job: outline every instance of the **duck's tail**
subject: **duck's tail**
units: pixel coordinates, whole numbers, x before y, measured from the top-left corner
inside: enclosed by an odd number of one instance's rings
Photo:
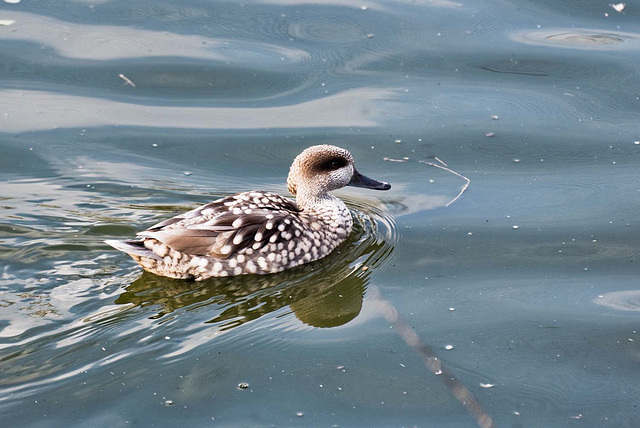
[[[104,242],[109,245],[118,250],[126,253],[133,256],[134,255],[146,258],[160,258],[159,256],[149,249],[145,247],[142,240],[131,240],[127,241],[111,240],[105,240]]]

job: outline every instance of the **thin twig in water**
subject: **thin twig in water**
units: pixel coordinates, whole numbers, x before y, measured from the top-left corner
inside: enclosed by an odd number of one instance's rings
[[[407,161],[407,159],[398,159],[388,158],[386,157],[382,160],[392,162],[396,162],[403,163]]]
[[[123,74],[119,74],[119,77],[126,82],[124,83],[131,86],[131,87],[135,87],[136,86],[133,81],[132,81]]]
[[[454,202],[465,192],[468,187],[470,183],[470,179],[458,173],[447,167],[430,162],[421,160],[417,162],[428,164],[427,165],[442,169],[462,178],[466,181],[465,185],[462,188],[458,195],[448,203],[444,206],[446,207],[450,206]],[[440,161],[443,163],[445,162]]]
[[[439,157],[434,156],[434,159],[442,164],[443,166],[448,167],[448,166],[445,162],[438,158]]]
[[[433,374],[438,375],[443,382],[448,388],[452,394],[476,420],[479,427],[484,428],[493,428],[494,426],[491,416],[483,409],[481,405],[469,390],[460,380],[456,379],[450,371],[444,367],[441,361],[436,355],[431,348],[422,342],[419,337],[409,324],[402,319],[393,305],[387,300],[382,297],[381,293],[377,287],[372,287],[370,295],[378,305],[382,314],[385,318],[392,326],[395,331],[400,335],[406,344],[419,354],[426,366]]]

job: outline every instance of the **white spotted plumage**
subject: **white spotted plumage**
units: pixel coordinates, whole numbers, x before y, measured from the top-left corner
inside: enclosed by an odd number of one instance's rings
[[[333,146],[324,145],[307,148],[293,161],[287,181],[289,191],[297,197],[295,202],[276,194],[259,191],[245,192],[226,197],[164,221],[138,234],[138,241],[105,241],[115,248],[128,253],[145,269],[156,274],[176,278],[193,278],[200,280],[205,278],[249,274],[269,274],[314,261],[326,256],[345,240],[352,230],[352,215],[342,201],[327,192],[350,184],[382,190],[390,188],[389,184],[365,178],[356,171],[349,151]],[[367,186],[358,181],[363,179]]]

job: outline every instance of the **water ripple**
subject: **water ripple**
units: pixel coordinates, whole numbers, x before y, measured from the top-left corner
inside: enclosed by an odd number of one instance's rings
[[[217,344],[229,339],[241,344],[251,341],[254,334],[227,337],[225,332],[273,313],[266,322],[271,328],[298,329],[308,326],[326,328],[344,325],[359,315],[369,277],[391,254],[397,237],[395,221],[382,206],[375,206],[367,200],[357,200],[354,212],[354,233],[335,252],[320,261],[278,274],[262,276],[251,275],[232,278],[216,278],[198,283],[159,277],[146,273],[140,276],[138,266],[130,260],[123,266],[115,260],[127,257],[120,254],[103,254],[100,248],[77,250],[85,256],[75,262],[68,262],[71,248],[57,256],[53,253],[52,269],[41,273],[43,281],[35,293],[4,292],[2,301],[17,303],[23,310],[22,317],[12,316],[2,327],[0,336],[5,378],[2,386],[13,394],[12,400],[62,384],[87,371],[118,364],[141,353],[154,353],[157,358],[172,360],[183,358],[186,352],[207,343],[215,336]],[[9,272],[5,269],[0,285],[0,290],[8,290],[7,285],[29,289],[32,281],[19,278],[30,273],[22,271]],[[106,223],[101,230],[92,229],[90,241],[96,244],[115,231]],[[85,363],[81,370],[70,369],[69,365],[81,348]],[[129,284],[124,291],[117,286],[122,281]],[[79,307],[83,308],[79,318],[74,315]],[[85,255],[98,253],[92,260]],[[298,324],[293,326],[289,319],[296,319]],[[175,335],[181,340],[168,340]]]
[[[14,31],[0,31],[0,40],[29,41],[51,48],[68,58],[103,61],[130,58],[157,57],[186,57],[249,64],[253,64],[257,61],[264,65],[281,66],[284,59],[289,63],[305,61],[310,57],[306,51],[268,43],[229,39],[222,39],[191,35],[183,35],[160,31],[138,29],[133,27],[79,24],[27,13],[13,12],[6,12],[5,16],[15,20]]]
[[[459,3],[451,0],[401,0],[385,1],[363,0],[356,3],[348,0],[263,0],[259,0],[260,3],[273,4],[281,4],[291,6],[309,5],[313,6],[317,5],[326,6],[339,6],[351,8],[356,8],[365,11],[369,9],[383,11],[393,11],[398,5],[407,4],[417,6],[439,7],[448,8],[457,8],[463,6]]]
[[[17,132],[64,128],[74,128],[108,126],[143,126],[167,128],[214,129],[246,129],[356,127],[375,127],[383,118],[382,107],[375,105],[380,101],[392,98],[395,93],[394,89],[374,88],[359,88],[288,106],[254,108],[145,106],[94,98],[36,91],[0,91],[3,104],[0,109],[3,132]]]
[[[627,290],[623,291],[610,292],[594,298],[593,302],[598,305],[621,311],[640,311],[640,290]]]
[[[288,25],[287,32],[290,36],[295,38],[309,41],[329,43],[342,43],[358,41],[362,41],[366,39],[366,33],[360,25],[345,17],[341,19],[331,19],[314,16],[308,16],[297,20]]]
[[[636,50],[640,48],[640,35],[635,33],[613,31],[604,31],[595,29],[577,28],[534,30],[526,32],[522,31],[511,33],[510,36],[513,40],[527,44],[564,48],[598,50]]]

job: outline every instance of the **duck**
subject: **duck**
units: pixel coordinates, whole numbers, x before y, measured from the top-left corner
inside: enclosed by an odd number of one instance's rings
[[[141,232],[133,240],[105,240],[106,244],[129,255],[145,270],[157,275],[179,279],[192,279],[198,281],[213,277],[223,277],[253,274],[262,275],[276,273],[318,260],[328,255],[347,239],[353,228],[352,214],[344,202],[329,192],[348,186],[360,187],[377,190],[390,190],[390,183],[372,179],[362,174],[355,168],[354,159],[348,150],[332,145],[315,145],[307,148],[294,159],[286,181],[288,190],[296,201],[271,192],[249,191],[227,196],[156,224]]]

